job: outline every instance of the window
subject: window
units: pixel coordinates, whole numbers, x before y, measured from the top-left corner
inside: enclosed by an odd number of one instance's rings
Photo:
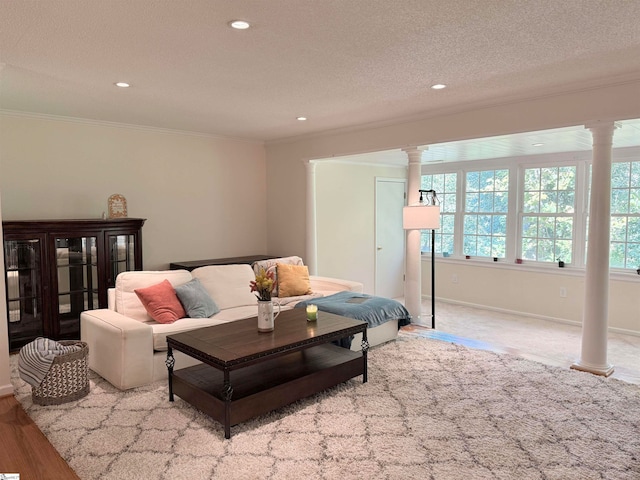
[[[435,251],[439,253],[444,252],[453,253],[454,249],[454,230],[456,206],[457,177],[457,173],[442,173],[444,174],[423,175],[421,179],[421,189],[429,190],[434,189],[440,202],[440,228],[436,230],[435,239]],[[421,251],[426,252],[431,252],[431,232],[427,230],[421,233]]]
[[[561,260],[571,264],[573,255],[573,230],[575,219],[575,201],[576,167],[572,166],[528,168],[524,170],[524,181],[521,229],[521,254],[523,259],[544,262],[553,262]]]
[[[586,153],[569,152],[548,155],[500,158],[429,166],[429,174],[422,176],[421,188],[435,190],[441,202],[441,228],[436,230],[435,251],[444,254],[448,252],[483,260],[492,258],[505,259],[511,263],[520,258],[529,266],[536,264],[552,267],[562,260],[565,265],[581,268],[586,264],[590,165],[590,156]],[[632,150],[613,151],[611,179],[611,234],[610,265],[612,269],[634,271],[640,267],[640,147]],[[422,232],[422,252],[431,252],[431,232],[426,230]]]
[[[507,218],[508,208],[509,173],[507,169],[495,170],[473,171],[466,173],[465,205],[463,251],[465,255],[484,257],[495,257],[504,258],[506,253]]]
[[[610,266],[614,268],[630,268],[637,269],[640,265],[640,161],[634,162],[621,162],[612,164],[611,218],[611,241]]]

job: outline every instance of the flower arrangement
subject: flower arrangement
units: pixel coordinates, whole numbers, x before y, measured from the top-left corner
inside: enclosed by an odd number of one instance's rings
[[[276,283],[273,271],[268,272],[263,268],[261,268],[254,281],[250,281],[251,292],[255,292],[259,301],[270,301],[272,293],[275,287]]]

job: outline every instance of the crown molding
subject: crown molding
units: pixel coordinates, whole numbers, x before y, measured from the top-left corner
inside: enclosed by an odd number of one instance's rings
[[[149,126],[90,119],[75,117],[71,117],[49,114],[0,109],[0,116],[23,118],[29,118],[41,120],[54,121],[78,124],[118,128],[172,135],[190,136],[220,140],[224,140],[257,145],[264,145],[265,141],[238,137],[233,137],[206,133]]]

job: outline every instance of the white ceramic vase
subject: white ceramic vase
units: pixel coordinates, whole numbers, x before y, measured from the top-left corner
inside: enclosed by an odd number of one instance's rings
[[[277,307],[277,313],[274,314],[274,303],[271,301],[264,301],[258,300],[258,331],[263,332],[270,332],[274,330],[274,322],[280,312],[280,305],[276,303]]]

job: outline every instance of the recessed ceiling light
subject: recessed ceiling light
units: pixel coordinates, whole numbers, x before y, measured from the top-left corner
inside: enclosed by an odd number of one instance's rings
[[[306,121],[307,119],[308,118],[303,116],[299,116],[295,118],[299,121]]]
[[[535,147],[539,147],[544,145],[544,143],[533,143],[532,146]]]
[[[122,88],[127,88],[131,85],[125,82],[117,82],[116,81],[115,86]]]
[[[445,84],[435,84],[430,87],[430,88],[436,90],[447,88]]]
[[[251,25],[247,21],[239,20],[234,20],[228,23],[230,24],[228,25],[235,29],[242,30],[250,28]]]

